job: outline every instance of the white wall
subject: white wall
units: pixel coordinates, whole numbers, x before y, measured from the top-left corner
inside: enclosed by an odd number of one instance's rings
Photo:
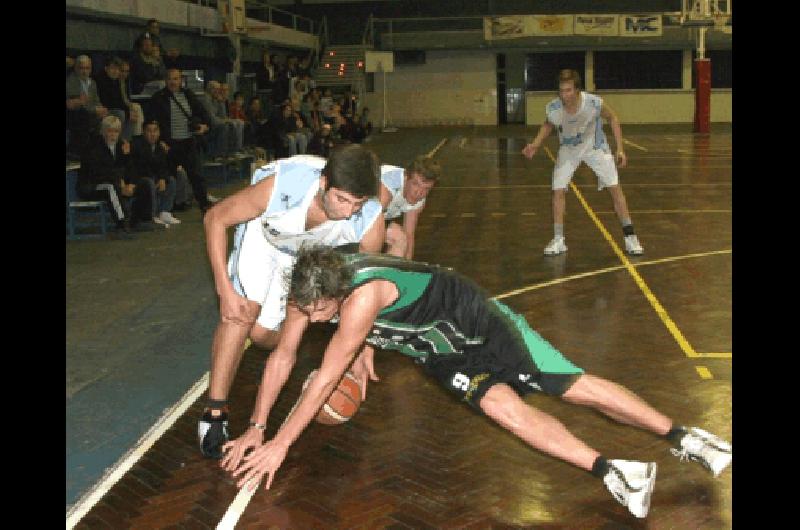
[[[395,72],[386,74],[387,87],[387,104],[389,111],[390,123],[398,126],[451,125],[462,124],[497,125],[496,64],[495,53],[479,51],[427,51],[425,65],[395,65]],[[365,104],[369,108],[372,122],[378,127],[382,121],[383,94],[382,73],[375,73],[375,93],[365,94]]]
[[[693,90],[602,90],[593,92],[602,97],[615,111],[623,124],[628,123],[692,123],[694,119],[695,95]],[[710,122],[732,122],[732,89],[714,89],[711,95]],[[556,92],[526,92],[526,125],[541,124],[544,118],[544,108],[548,101],[558,96]]]

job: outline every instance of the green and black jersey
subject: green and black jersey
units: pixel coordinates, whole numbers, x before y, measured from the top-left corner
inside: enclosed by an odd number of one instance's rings
[[[490,299],[476,283],[446,268],[384,255],[351,254],[345,257],[354,270],[353,289],[373,280],[389,280],[398,288],[398,298],[379,313],[366,340],[368,344],[384,349],[395,350],[412,357],[425,366],[426,370],[443,384],[477,408],[480,399],[493,384],[505,382],[521,394],[537,390],[557,394],[563,393],[576,375],[584,372],[571,363],[528,325],[525,319],[500,302]]]

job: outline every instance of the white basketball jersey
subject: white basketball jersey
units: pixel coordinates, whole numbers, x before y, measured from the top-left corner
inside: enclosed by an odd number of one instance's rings
[[[389,191],[392,197],[384,213],[384,218],[387,220],[398,218],[406,212],[419,209],[423,207],[425,203],[425,198],[414,204],[410,204],[403,195],[405,180],[404,174],[405,169],[398,167],[385,164],[381,166],[381,182]]]
[[[270,200],[266,210],[260,217],[264,238],[277,249],[293,256],[304,242],[311,241],[333,246],[359,242],[381,212],[380,202],[375,198],[370,198],[359,212],[347,219],[327,221],[309,230],[305,229],[308,209],[320,189],[320,174],[326,163],[325,158],[309,155],[300,155],[285,159],[277,160],[258,169],[253,175],[252,184],[256,183],[270,175],[275,175],[275,180]]]
[[[575,114],[567,114],[559,97],[554,99],[546,105],[546,112],[547,120],[555,126],[558,132],[560,145],[570,147],[591,146],[596,149],[608,150],[608,143],[602,128],[602,119],[600,113],[602,105],[602,98],[593,94],[581,91],[578,109]]]

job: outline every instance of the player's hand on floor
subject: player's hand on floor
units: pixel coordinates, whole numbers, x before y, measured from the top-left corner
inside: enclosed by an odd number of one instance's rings
[[[284,461],[289,447],[276,443],[274,439],[267,442],[255,449],[248,455],[244,457],[241,463],[232,474],[241,478],[236,484],[240,488],[252,481],[253,487],[261,481],[265,474],[269,476],[264,489],[270,489],[275,474]]]
[[[227,471],[232,472],[235,470],[248,450],[257,448],[261,446],[263,442],[263,431],[254,427],[250,427],[242,436],[223,445],[223,457],[220,462],[220,466]]]
[[[376,375],[374,367],[374,349],[366,346],[351,367],[351,371],[358,381],[361,388],[362,396],[362,401],[366,399],[366,393],[368,381],[371,380],[376,382],[380,381],[379,377]]]

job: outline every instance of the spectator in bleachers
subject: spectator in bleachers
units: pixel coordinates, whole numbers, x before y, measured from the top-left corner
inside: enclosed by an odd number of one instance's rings
[[[218,97],[225,112],[227,121],[235,128],[235,137],[236,141],[235,148],[235,152],[241,152],[243,147],[244,124],[244,120],[240,118],[232,116],[229,111],[230,103],[230,89],[228,83],[221,82],[220,85],[219,95],[213,97]]]
[[[152,40],[148,34],[144,34],[139,40],[139,45],[133,56],[130,64],[131,68],[131,79],[132,91],[135,95],[141,93],[147,84],[160,82],[165,78],[166,68],[163,61],[159,55],[157,55]]]
[[[160,23],[155,19],[148,19],[146,27],[146,31],[138,36],[134,43],[134,50],[139,49],[142,40],[148,38],[152,41],[153,45],[157,46],[163,50],[163,45],[160,36]],[[176,48],[166,49],[166,52],[163,57],[165,67],[177,67],[177,59],[179,55],[179,50]]]
[[[123,127],[122,138],[129,139],[142,134],[142,124],[144,119],[144,115],[140,104],[135,102],[131,101],[130,78],[130,63],[124,59],[120,59],[119,68],[119,83],[123,101],[128,112],[128,120]]]
[[[209,131],[206,138],[208,145],[207,155],[211,158],[218,159],[226,157],[233,151],[233,145],[235,142],[235,132],[230,124],[226,122],[227,114],[227,110],[214,96],[215,93],[219,93],[219,82],[212,80],[207,83],[207,88],[204,93],[198,96],[198,99],[204,108],[208,118]]]
[[[279,107],[285,99],[290,98],[290,83],[293,76],[293,72],[289,67],[289,60],[287,57],[287,64],[279,64],[275,66],[277,71],[272,92],[272,101],[273,107]]]
[[[298,76],[303,76],[305,73],[310,79],[313,75],[311,64],[311,57],[313,52],[311,52],[302,58],[297,66],[297,72]]]
[[[76,60],[68,55],[66,57],[66,75],[69,75],[73,70],[75,62],[75,61]]]
[[[243,94],[239,90],[233,94],[233,98],[228,104],[228,113],[229,117],[241,120],[245,123],[247,121],[246,112],[244,106],[244,98]]]
[[[320,103],[320,110],[323,114],[323,119],[325,122],[332,123],[329,116],[334,102],[331,89],[326,88],[323,92],[319,99]]]
[[[320,156],[326,158],[329,156],[330,150],[336,145],[331,134],[331,127],[328,123],[321,126],[319,131],[314,134],[308,145],[308,153]]]
[[[152,189],[145,183],[138,185],[132,182],[128,174],[130,155],[130,144],[120,139],[121,122],[117,116],[106,116],[101,122],[101,134],[94,137],[81,158],[81,166],[77,183],[77,192],[84,200],[106,200],[110,206],[110,210],[120,230],[127,234],[133,229],[139,231],[151,230],[155,227],[152,222]]]
[[[125,104],[122,95],[122,88],[119,80],[120,64],[120,60],[116,57],[110,56],[106,58],[104,68],[96,76],[97,93],[100,100],[104,107],[108,108],[109,114],[117,116],[123,124],[123,131],[122,138],[126,140],[130,139],[124,135],[125,130],[127,106]]]
[[[129,175],[132,181],[148,179],[152,181],[152,203],[153,207],[152,214],[153,222],[167,226],[182,222],[171,214],[174,204],[177,184],[176,177],[171,174],[168,159],[169,146],[164,142],[160,140],[160,129],[157,121],[153,120],[144,125],[144,134],[134,139],[131,146]]]
[[[300,103],[305,96],[309,93],[310,89],[309,85],[310,77],[304,73],[293,78],[292,81],[290,95],[290,99],[294,102]]]
[[[350,88],[347,88],[341,101],[341,114],[346,118],[352,119],[356,112],[356,99],[353,95]]]
[[[290,102],[284,102],[281,107],[281,117],[275,125],[275,132],[282,145],[288,152],[289,157],[299,154],[305,154],[307,151],[308,137],[302,130],[304,125],[302,121],[294,112]]]
[[[89,143],[91,136],[98,133],[101,119],[108,115],[108,110],[100,103],[95,82],[91,77],[92,63],[90,58],[86,55],[79,55],[75,61],[74,72],[66,77],[66,94],[67,128],[70,132],[70,144],[67,151],[80,157]]]
[[[162,138],[169,147],[170,173],[174,174],[175,168],[179,165],[184,168],[191,183],[194,194],[203,215],[211,205],[202,171],[202,163],[198,136],[205,134],[208,130],[209,119],[202,104],[190,89],[181,88],[181,72],[176,69],[168,69],[166,80],[166,87],[153,95],[149,104],[150,114],[144,117],[148,121],[154,119],[158,122]]]
[[[259,91],[268,91],[271,98],[274,89],[274,85],[278,72],[277,59],[275,55],[269,53],[266,49],[262,53],[262,62],[256,72],[256,89]],[[271,99],[264,102],[267,107],[271,104]]]
[[[246,125],[245,130],[246,144],[267,149],[272,148],[271,134],[269,120],[268,116],[263,109],[261,100],[257,95],[250,98],[246,112]]]

